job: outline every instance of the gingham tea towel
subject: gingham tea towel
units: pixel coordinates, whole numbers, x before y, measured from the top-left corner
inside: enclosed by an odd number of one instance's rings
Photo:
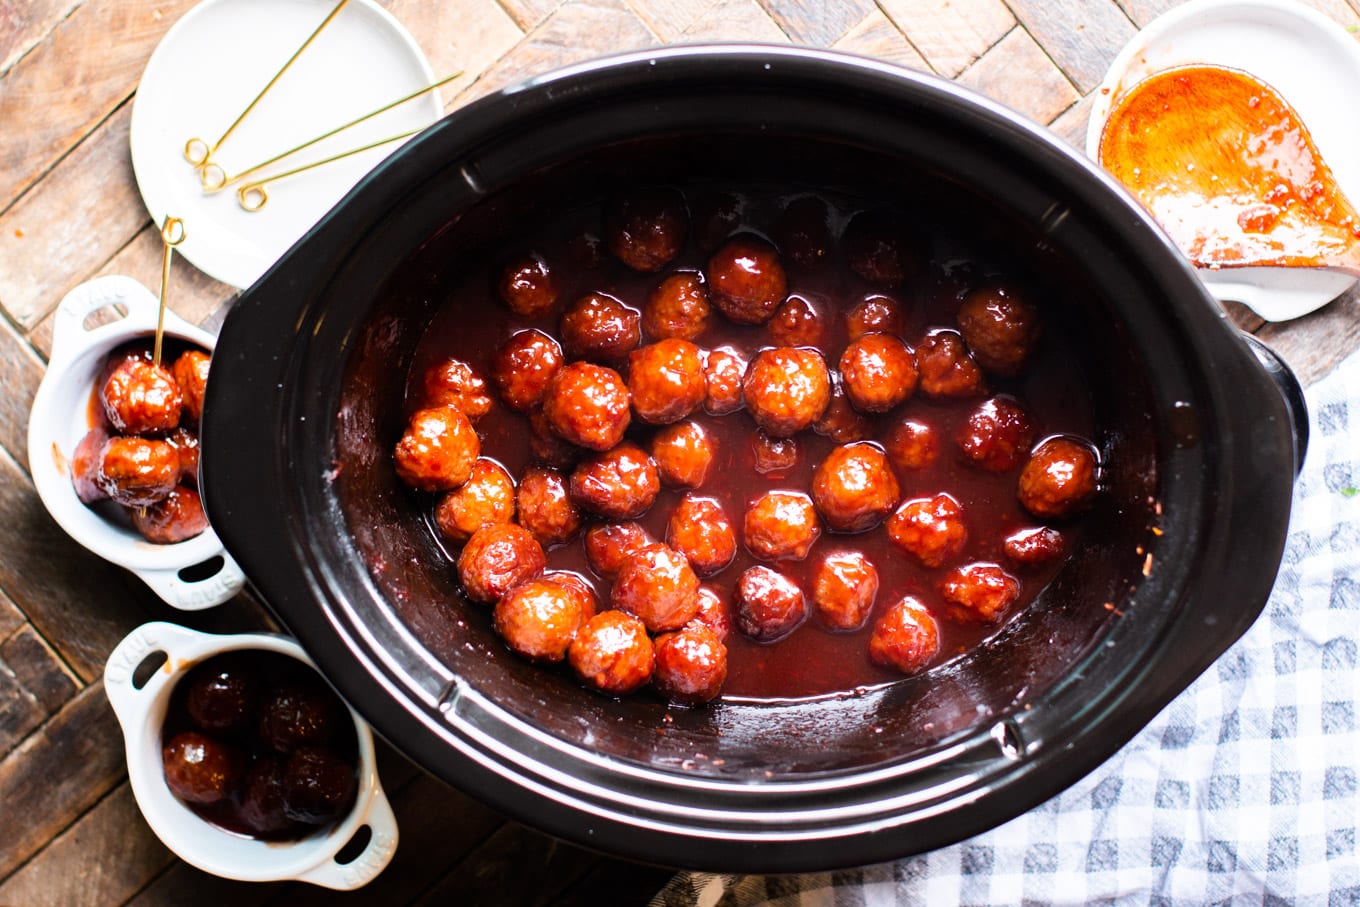
[[[1064,793],[1004,825],[956,845],[901,861],[848,871],[797,876],[723,876],[681,872],[656,896],[651,907],[906,907],[910,905],[1274,905],[1344,907],[1360,906],[1360,857],[1356,848],[1360,815],[1360,728],[1356,718],[1360,698],[1360,353],[1308,390],[1312,433],[1305,467],[1299,480],[1283,564],[1267,607],[1248,633],[1108,762]]]

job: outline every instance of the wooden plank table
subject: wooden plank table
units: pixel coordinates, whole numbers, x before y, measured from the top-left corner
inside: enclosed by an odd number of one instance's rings
[[[29,408],[50,348],[52,311],[70,287],[101,274],[127,274],[154,288],[159,280],[159,236],[138,195],[127,146],[135,87],[153,47],[195,0],[12,0],[0,3],[0,309],[0,627],[0,905],[214,903],[249,899],[261,903],[445,903],[530,904],[643,903],[669,876],[665,870],[606,859],[527,830],[429,777],[389,748],[380,753],[381,770],[401,824],[402,842],[393,865],[369,887],[345,897],[299,884],[244,885],[207,876],[176,860],[151,833],[139,814],[127,783],[120,734],[99,682],[105,657],[126,631],[155,617],[222,632],[268,625],[268,612],[247,594],[206,614],[173,613],[132,576],[90,555],[64,535],[44,510],[29,479],[25,435]],[[1082,143],[1092,92],[1123,43],[1175,0],[501,0],[382,0],[418,39],[436,72],[464,71],[446,91],[450,109],[523,77],[607,52],[677,42],[732,40],[791,42],[858,52],[953,78],[1021,111],[1077,146]],[[1360,345],[1360,305],[1354,292],[1311,316],[1286,324],[1267,324],[1232,306],[1231,315],[1280,351],[1308,384]],[[178,314],[211,327],[220,321],[237,293],[182,262],[172,272],[172,300]],[[1313,4],[1352,30],[1360,23],[1360,0],[1313,0]]]

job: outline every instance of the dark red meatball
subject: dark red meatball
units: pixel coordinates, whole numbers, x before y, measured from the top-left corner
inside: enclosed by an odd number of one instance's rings
[[[841,444],[869,439],[874,433],[874,426],[871,418],[860,412],[852,406],[844,390],[842,380],[833,380],[831,390],[830,402],[823,414],[811,427],[814,432]]]
[[[627,386],[619,374],[611,368],[581,361],[564,365],[550,381],[543,403],[543,413],[548,423],[559,436],[570,443],[596,451],[610,450],[620,442],[631,420],[631,396]]]
[[[957,433],[957,441],[967,461],[984,470],[995,472],[1005,472],[1020,464],[1027,457],[1035,436],[1036,429],[1033,417],[1017,399],[1006,394],[985,400],[969,416]]]
[[[499,348],[493,360],[492,377],[505,404],[515,410],[528,411],[536,407],[542,402],[551,381],[563,366],[564,358],[561,348],[555,339],[538,330],[526,330],[515,333]]]
[[[734,596],[735,623],[744,635],[758,642],[768,643],[776,641],[792,633],[806,618],[806,605],[803,593],[799,586],[786,576],[768,567],[759,565],[746,569],[738,580]]]
[[[810,426],[822,416],[831,400],[830,378],[824,361],[817,351],[799,348],[776,348],[761,351],[750,364],[743,382],[743,396],[748,409],[758,425],[773,436],[787,437]]]
[[[559,288],[556,276],[543,258],[535,254],[529,254],[508,263],[502,271],[497,286],[497,292],[500,298],[513,313],[523,318],[538,319],[550,315],[558,300]]]
[[[1063,437],[1054,437],[1043,442],[1033,453],[1020,472],[1018,494],[1021,504],[1033,515],[1040,518],[1058,518],[1070,516],[1086,508],[1094,497],[1097,489],[1097,472],[1098,460],[1094,449],[1085,443]]]
[[[258,676],[248,663],[228,653],[223,656],[195,666],[182,682],[186,684],[185,708],[194,724],[202,730],[212,733],[226,733],[246,728],[253,719],[259,698],[262,692]]]
[[[423,406],[452,405],[459,409],[474,423],[489,412],[493,404],[484,380],[469,364],[459,359],[449,357],[434,363],[423,373]]]
[[[901,305],[893,298],[879,294],[868,294],[846,314],[846,323],[848,336],[851,342],[869,333],[884,333],[898,336],[904,328],[905,318]]]
[[[652,437],[651,450],[661,481],[666,486],[684,488],[696,488],[702,486],[708,477],[717,449],[717,442],[707,430],[695,421],[684,421],[662,428]]]
[[[575,302],[562,316],[559,333],[564,350],[569,357],[611,361],[620,359],[636,348],[641,340],[641,317],[639,312],[611,296],[601,293],[590,293]]]
[[[642,313],[642,328],[646,336],[654,340],[673,338],[692,341],[699,337],[708,326],[711,310],[708,294],[702,275],[697,272],[681,271],[668,276],[652,290]]]
[[[826,202],[815,196],[800,196],[789,203],[780,214],[773,228],[774,236],[785,256],[800,265],[810,267],[828,259],[834,242],[830,225],[830,215]]]
[[[1063,554],[1066,545],[1060,532],[1048,527],[1034,527],[1014,531],[1005,538],[1002,549],[1012,561],[1022,566],[1034,566],[1053,561]]]
[[[510,590],[497,601],[492,613],[495,630],[510,649],[522,657],[535,662],[553,663],[562,661],[581,624],[591,615],[589,600],[580,589],[567,584],[540,579],[523,583]]]
[[[713,630],[719,640],[725,642],[730,632],[731,622],[730,610],[723,592],[710,584],[701,584],[698,593],[698,609],[690,624],[701,623]]]
[[[172,793],[185,802],[197,804],[211,804],[230,798],[238,785],[245,769],[246,761],[244,755],[233,746],[197,732],[187,731],[175,735],[162,749],[165,781]]]
[[[893,465],[900,471],[909,472],[924,469],[934,464],[938,458],[939,440],[935,429],[927,423],[912,419],[904,419],[896,424],[889,432],[884,442],[884,447]]]
[[[790,491],[771,491],[765,493],[748,508],[744,519],[743,536],[746,547],[755,556],[764,560],[801,560],[806,556],[821,532],[815,507],[806,494]]]
[[[535,460],[553,468],[566,469],[574,466],[585,454],[585,450],[561,437],[549,423],[541,408],[536,408],[528,413],[530,450]]]
[[[956,397],[979,396],[986,393],[986,384],[981,370],[968,351],[961,336],[952,330],[938,329],[927,333],[915,349],[921,394],[931,397]]]
[[[652,683],[659,693],[672,702],[687,704],[698,704],[712,700],[719,695],[727,676],[727,649],[712,629],[702,624],[692,623],[677,631],[659,636],[654,643],[655,665]]]
[[[851,550],[828,554],[819,561],[813,574],[811,597],[816,612],[823,624],[835,630],[856,630],[863,626],[871,613],[879,586],[879,574],[873,563],[860,551]]]
[[[198,471],[200,456],[200,447],[199,440],[196,434],[185,426],[181,426],[166,436],[165,440],[175,448],[178,453],[180,466],[180,483],[197,489],[198,483]]]
[[[939,652],[939,629],[936,621],[924,604],[914,597],[905,596],[886,610],[876,622],[869,641],[868,648],[871,660],[885,667],[893,668],[905,674],[915,674],[926,668]]]
[[[580,531],[582,519],[579,510],[570,498],[566,478],[556,469],[530,466],[521,477],[516,497],[519,524],[530,531],[546,550],[565,544],[575,538]]]
[[[183,407],[183,393],[170,370],[138,356],[129,356],[117,365],[102,386],[100,397],[105,414],[111,425],[121,433],[132,435],[169,432],[179,424]]]
[[[332,751],[323,747],[303,746],[291,752],[283,763],[282,776],[282,789],[285,815],[294,820],[309,825],[321,825],[332,821],[345,814],[353,804],[357,786],[355,768]]]
[[[735,531],[725,511],[719,502],[712,498],[686,494],[673,509],[667,525],[666,544],[686,557],[697,575],[703,577],[711,576],[726,567],[734,559],[737,544]]]
[[[661,340],[636,350],[629,357],[628,388],[631,393],[633,410],[641,421],[653,424],[669,424],[682,419],[701,406],[705,399],[707,390],[703,361],[700,349],[690,341],[672,338]]]
[[[134,527],[146,540],[155,544],[174,544],[198,536],[208,528],[209,522],[202,506],[199,494],[193,489],[182,485],[175,488],[163,499],[147,507],[132,509],[132,520]]]
[[[285,809],[283,779],[284,760],[275,756],[255,759],[241,783],[241,795],[240,818],[246,829],[255,836],[275,836],[288,831],[294,827],[294,821],[287,816]]]
[[[747,367],[747,362],[740,354],[730,348],[719,348],[706,352],[705,359],[706,397],[704,403],[705,412],[715,415],[723,415],[739,410],[744,404],[742,383]]]
[[[787,347],[805,346],[816,347],[822,345],[827,332],[826,315],[801,295],[790,295],[777,309],[767,325],[769,335],[776,345]]]
[[[1018,599],[1020,591],[1019,581],[995,563],[968,563],[951,569],[940,582],[939,591],[949,607],[949,615],[959,620],[993,622]]]
[[[855,215],[846,227],[843,242],[847,262],[851,269],[868,282],[885,287],[899,286],[916,278],[922,267],[910,238],[898,219],[889,213],[880,211],[864,211]]]
[[[654,648],[645,626],[638,618],[622,611],[611,610],[598,613],[580,627],[568,650],[568,661],[577,678],[586,686],[608,695],[621,696],[634,692],[650,680],[654,670]]]
[[[973,291],[963,300],[957,316],[961,334],[974,358],[984,369],[1003,376],[1015,376],[1023,368],[1038,342],[1041,332],[1039,314],[1036,307],[1008,288],[996,286]]]
[[[528,530],[514,523],[497,523],[482,528],[473,534],[458,557],[457,567],[460,580],[468,598],[475,602],[487,604],[494,603],[512,587],[541,575],[546,564],[546,557],[541,545]]]
[[[915,390],[919,378],[914,352],[895,336],[883,333],[869,333],[851,342],[842,354],[839,365],[844,391],[851,404],[860,411],[874,413],[885,412],[907,399]]]
[[[613,520],[630,520],[642,515],[650,508],[660,489],[660,478],[655,464],[646,452],[631,442],[624,442],[611,450],[591,457],[581,462],[572,473],[569,490],[571,499],[580,507],[594,514]]]
[[[430,492],[447,491],[462,485],[470,477],[473,466],[480,454],[480,442],[475,430],[462,411],[452,406],[439,406],[419,410],[412,414],[405,431],[396,446],[394,458],[397,475],[407,485],[418,490]]]
[[[70,465],[73,484],[78,498],[85,504],[89,504],[106,499],[109,495],[101,485],[101,469],[104,448],[109,440],[109,433],[102,427],[95,427],[85,434],[77,445],[73,452]]]
[[[166,498],[177,487],[180,473],[179,455],[175,447],[165,441],[136,437],[111,437],[105,444],[100,456],[99,485],[106,495],[118,503],[133,508],[146,507]]]
[[[614,580],[611,590],[611,601],[614,607],[638,617],[650,632],[657,633],[679,629],[696,615],[698,608],[698,578],[684,555],[664,544],[655,543],[638,549],[628,555]]]
[[[202,350],[192,349],[184,352],[176,359],[171,368],[171,373],[182,394],[182,417],[196,426],[200,421],[210,364],[210,355]]]
[[[644,272],[657,272],[678,255],[685,241],[688,225],[684,201],[678,192],[666,189],[653,189],[636,192],[613,202],[606,213],[605,241],[609,252],[633,270]]]
[[[904,502],[887,521],[887,532],[892,542],[903,551],[912,555],[924,566],[934,568],[942,566],[961,552],[968,538],[963,508],[951,495],[940,493],[931,498],[915,499]]]
[[[585,532],[584,545],[587,557],[592,569],[601,577],[612,580],[631,553],[656,541],[638,522],[596,523]]]
[[[759,474],[773,478],[783,478],[798,464],[800,450],[797,440],[793,438],[773,437],[758,429],[752,436],[753,469]]]
[[[787,284],[785,272],[777,250],[765,240],[752,235],[739,235],[730,239],[709,258],[708,271],[711,301],[729,320],[741,324],[761,324],[769,320],[786,296]]]
[[[278,753],[286,753],[300,745],[324,745],[334,737],[346,717],[343,706],[331,691],[315,678],[304,674],[303,678],[283,682],[265,691],[261,700],[258,716],[257,735],[264,745]]]
[[[514,518],[516,497],[514,481],[506,470],[494,460],[479,458],[474,464],[468,481],[458,488],[443,495],[436,504],[434,515],[436,524],[445,537],[455,545],[462,545],[478,530],[487,525],[510,522]]]
[[[823,459],[814,472],[811,489],[812,501],[830,529],[839,532],[860,532],[878,525],[898,504],[900,493],[899,485],[886,456],[876,444],[869,442],[858,442],[836,447]]]

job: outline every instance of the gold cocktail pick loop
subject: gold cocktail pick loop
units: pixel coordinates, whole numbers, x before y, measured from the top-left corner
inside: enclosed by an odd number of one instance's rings
[[[237,190],[237,198],[241,207],[248,211],[258,211],[267,203],[269,196],[264,187],[269,183],[311,170],[316,168],[362,152],[413,136],[422,131],[422,128],[389,137],[316,161],[242,185]]]
[[[221,168],[212,160],[213,156],[227,139],[306,49],[335,18],[350,0],[339,0],[334,9],[317,27],[247,106],[216,142],[210,145],[203,139],[198,137],[190,138],[184,146],[184,157],[202,174],[210,168],[220,172]]]
[[[164,315],[167,307],[168,285],[173,248],[183,242],[186,235],[182,219],[167,215],[161,229],[163,250],[158,317],[154,339],[153,362],[157,367],[161,364],[164,327]]]

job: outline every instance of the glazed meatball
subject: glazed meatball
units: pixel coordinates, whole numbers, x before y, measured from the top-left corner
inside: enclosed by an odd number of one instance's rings
[[[192,349],[184,352],[177,358],[171,368],[171,373],[182,394],[182,417],[196,426],[200,421],[210,364],[209,354],[201,350]]]
[[[900,471],[909,472],[924,469],[934,464],[938,458],[939,442],[935,429],[926,423],[911,419],[904,419],[896,424],[889,432],[884,442],[885,449],[893,465]]]
[[[343,716],[343,707],[329,690],[314,675],[293,678],[265,691],[260,702],[257,722],[257,735],[263,744],[277,753],[286,753],[301,745],[322,745],[330,741],[336,733]]]
[[[810,267],[828,259],[834,242],[829,221],[829,211],[825,201],[815,196],[801,196],[791,201],[783,210],[774,225],[773,232],[780,247],[788,258],[800,265]]]
[[[1036,566],[1053,561],[1063,554],[1065,546],[1061,533],[1049,527],[1037,527],[1017,530],[1005,537],[1003,549],[1007,556],[1015,563],[1022,566]]]
[[[591,615],[589,599],[580,589],[569,584],[539,579],[516,585],[497,601],[493,611],[493,622],[496,631],[511,650],[522,657],[535,662],[553,663],[562,661],[581,624]]]
[[[786,347],[808,346],[815,347],[822,345],[827,329],[824,315],[807,299],[798,295],[790,295],[777,309],[767,325],[770,336],[776,345]]]
[[[986,393],[986,384],[981,370],[968,351],[961,336],[952,330],[936,329],[927,333],[915,350],[919,377],[919,389],[925,396],[941,398],[979,396]]]
[[[713,415],[724,415],[738,410],[744,405],[742,382],[748,364],[742,356],[730,348],[719,348],[706,352],[704,368],[706,383],[705,411]]]
[[[247,830],[255,836],[272,836],[290,830],[294,824],[285,811],[283,781],[283,759],[276,757],[255,759],[241,783],[241,793],[240,818]]]
[[[861,551],[844,551],[827,555],[819,561],[813,574],[811,597],[814,608],[822,623],[833,630],[857,630],[865,624],[872,610],[879,586],[879,576],[876,567]]]
[[[487,604],[494,603],[513,587],[542,575],[546,562],[546,557],[541,545],[528,530],[514,523],[497,523],[482,527],[472,535],[458,557],[457,568],[460,581],[468,598],[472,601]]]
[[[1096,493],[1098,460],[1094,449],[1085,443],[1063,437],[1055,437],[1044,441],[1032,454],[1020,473],[1018,495],[1022,506],[1032,514],[1042,519],[1067,517],[1087,508]]]
[[[869,441],[837,446],[817,466],[812,479],[812,501],[830,529],[839,532],[860,532],[876,526],[891,513],[899,499],[899,485],[886,456],[878,446]]]
[[[810,426],[822,416],[831,400],[830,378],[824,361],[817,351],[798,348],[776,348],[762,351],[754,358],[743,380],[743,394],[746,405],[757,424],[769,434],[786,438]]]
[[[611,450],[582,461],[572,473],[569,489],[570,499],[587,511],[610,520],[630,520],[642,515],[650,508],[660,489],[660,478],[655,464],[647,453],[631,442],[624,442]]]
[[[407,485],[418,490],[430,492],[447,491],[462,485],[470,477],[473,466],[480,454],[480,441],[468,418],[454,406],[439,406],[419,410],[412,414],[405,431],[395,448],[395,466],[398,477]]]
[[[179,424],[183,407],[183,393],[171,372],[166,368],[140,356],[126,357],[115,367],[102,386],[100,397],[104,412],[110,424],[121,433],[132,435],[169,432]]]
[[[115,436],[106,441],[100,456],[99,486],[109,498],[122,505],[134,508],[146,507],[166,498],[177,487],[180,471],[178,451],[166,441],[135,437]]]
[[[559,332],[564,350],[568,357],[610,361],[621,359],[637,347],[641,338],[641,314],[614,297],[601,293],[590,293],[577,301],[562,315]]]
[[[584,545],[587,559],[595,573],[604,578],[613,580],[631,553],[656,542],[638,522],[631,522],[601,523],[592,526],[585,532]]]
[[[565,544],[575,538],[580,530],[582,521],[580,511],[570,498],[567,482],[561,472],[552,468],[530,467],[521,478],[516,497],[519,524],[530,531],[546,550]]]
[[[916,388],[918,377],[916,361],[913,351],[896,337],[883,333],[869,333],[850,343],[841,356],[839,365],[844,391],[851,404],[861,412],[878,413],[885,412],[910,397]]]
[[[184,680],[186,685],[185,708],[195,725],[205,731],[216,733],[232,732],[247,728],[254,718],[261,691],[260,679],[250,666],[229,653],[195,666]]]
[[[737,583],[734,598],[735,621],[738,628],[748,638],[764,643],[774,642],[792,633],[806,617],[806,605],[803,593],[799,586],[786,576],[766,566],[754,566],[744,571]]]
[[[719,572],[734,560],[737,544],[735,530],[720,503],[716,499],[686,494],[673,510],[667,525],[666,544],[685,556],[698,576],[707,577]]]
[[[798,464],[800,450],[795,438],[773,437],[758,429],[752,436],[753,469],[758,473],[773,478],[783,478]]]
[[[633,410],[641,421],[653,424],[669,424],[686,417],[704,402],[707,389],[701,350],[690,341],[672,338],[658,341],[634,351],[629,357],[628,387],[632,397]]]
[[[180,483],[194,488],[198,487],[198,470],[200,455],[200,446],[198,436],[186,427],[182,426],[166,436],[165,440],[178,451],[180,466]]]
[[[904,502],[888,520],[887,530],[890,540],[903,551],[914,556],[923,566],[934,568],[942,566],[961,552],[969,537],[962,506],[949,494],[941,493],[927,499],[915,499]]]
[[[631,420],[631,395],[621,376],[612,369],[579,360],[563,366],[549,383],[543,402],[543,413],[547,422],[558,436],[573,444],[596,451],[606,451],[616,446],[621,440]]]
[[[539,330],[527,330],[515,333],[498,350],[493,360],[492,378],[500,393],[502,401],[511,408],[523,412],[537,407],[543,400],[550,383],[565,362],[562,351],[556,340]]]
[[[666,486],[682,488],[696,488],[702,486],[707,478],[716,453],[717,443],[709,432],[696,422],[686,421],[663,427],[652,438],[651,450],[661,482]]]
[[[606,213],[605,239],[609,252],[630,268],[642,272],[657,272],[678,255],[685,241],[688,225],[684,201],[678,192],[666,189],[652,189],[640,191],[615,201]]]
[[[843,240],[847,263],[854,272],[870,283],[885,287],[899,286],[917,277],[922,268],[906,231],[896,217],[884,211],[864,211],[855,215],[847,225]]]
[[[701,584],[698,593],[698,608],[695,616],[689,624],[701,623],[713,630],[719,640],[725,642],[730,632],[731,620],[729,608],[723,593],[710,584]]]
[[[580,627],[568,650],[568,661],[577,678],[586,686],[611,696],[622,696],[634,692],[650,680],[654,669],[654,648],[646,628],[639,619],[622,611],[612,610],[598,613]]]
[[[764,494],[749,507],[744,518],[743,535],[745,546],[756,557],[765,560],[803,560],[821,533],[821,529],[813,503],[804,493],[789,491],[771,491]]]
[[[529,254],[508,263],[502,271],[496,288],[498,296],[514,314],[524,318],[537,319],[545,317],[551,313],[558,300],[559,289],[556,277],[543,258],[535,254]]]
[[[108,495],[101,483],[101,469],[104,448],[110,437],[107,431],[101,427],[96,427],[87,432],[78,443],[72,454],[70,469],[74,488],[79,499],[83,503],[88,504],[107,499]]]
[[[493,404],[484,380],[469,364],[459,359],[450,357],[433,363],[424,373],[422,382],[424,406],[452,405],[461,410],[474,424],[489,412]]]
[[[294,820],[309,825],[322,825],[346,813],[353,802],[357,784],[354,767],[328,749],[317,747],[300,747],[289,754],[283,764],[282,775],[282,788],[285,815]]]
[[[1018,400],[1008,395],[1000,395],[984,401],[969,416],[958,432],[957,441],[967,462],[984,470],[994,472],[1005,472],[1018,465],[1027,457],[1035,436],[1034,419]]]
[[[990,372],[1009,377],[1019,373],[1035,348],[1041,333],[1038,311],[1036,307],[1005,287],[991,287],[973,291],[964,300],[959,309],[957,317],[962,336],[977,363]]]
[[[727,675],[727,648],[710,627],[697,623],[692,623],[677,631],[659,636],[654,643],[655,667],[652,682],[658,692],[673,703],[698,704],[712,700],[719,695]]]
[[[866,296],[849,311],[846,316],[847,333],[850,340],[854,341],[867,334],[873,333],[900,334],[904,328],[905,316],[899,303],[891,297],[879,294],[871,294]]]
[[[787,284],[785,272],[776,249],[766,241],[753,235],[739,235],[730,239],[709,258],[708,271],[711,301],[730,320],[739,324],[761,324],[769,320],[786,296]]]
[[[833,380],[831,390],[830,400],[824,414],[811,426],[814,432],[841,444],[869,439],[873,434],[874,428],[872,420],[851,405],[840,380]]]
[[[228,799],[236,788],[245,768],[245,756],[233,746],[196,732],[186,731],[175,735],[162,749],[165,780],[172,793],[185,802],[197,804],[209,804]]]
[[[134,527],[147,541],[157,544],[172,544],[184,541],[199,535],[208,528],[209,524],[198,493],[193,489],[181,485],[175,488],[163,499],[147,507],[132,509],[132,519]]]
[[[655,543],[638,549],[626,557],[612,585],[611,600],[614,607],[638,617],[650,632],[659,633],[678,629],[694,618],[698,609],[698,578],[684,555],[664,544]]]
[[[889,607],[876,622],[870,637],[868,649],[871,660],[882,666],[895,669],[908,675],[917,673],[926,668],[939,652],[939,629],[936,621],[924,604],[914,597],[906,596]]]
[[[951,569],[940,583],[939,590],[949,607],[949,614],[957,620],[992,622],[998,620],[1003,612],[1019,598],[1020,582],[998,565],[984,562],[967,564]]]
[[[562,438],[551,426],[540,407],[528,413],[530,451],[536,461],[553,468],[566,469],[573,467],[586,453],[583,449]]]
[[[436,524],[444,536],[455,545],[462,545],[478,530],[488,525],[510,522],[514,518],[516,498],[514,481],[506,470],[494,460],[479,458],[474,464],[468,481],[458,488],[441,496],[435,507],[434,516]]]
[[[701,273],[684,271],[668,276],[652,290],[642,313],[642,329],[649,338],[658,340],[671,338],[692,341],[699,337],[708,326],[711,310],[708,294]]]

